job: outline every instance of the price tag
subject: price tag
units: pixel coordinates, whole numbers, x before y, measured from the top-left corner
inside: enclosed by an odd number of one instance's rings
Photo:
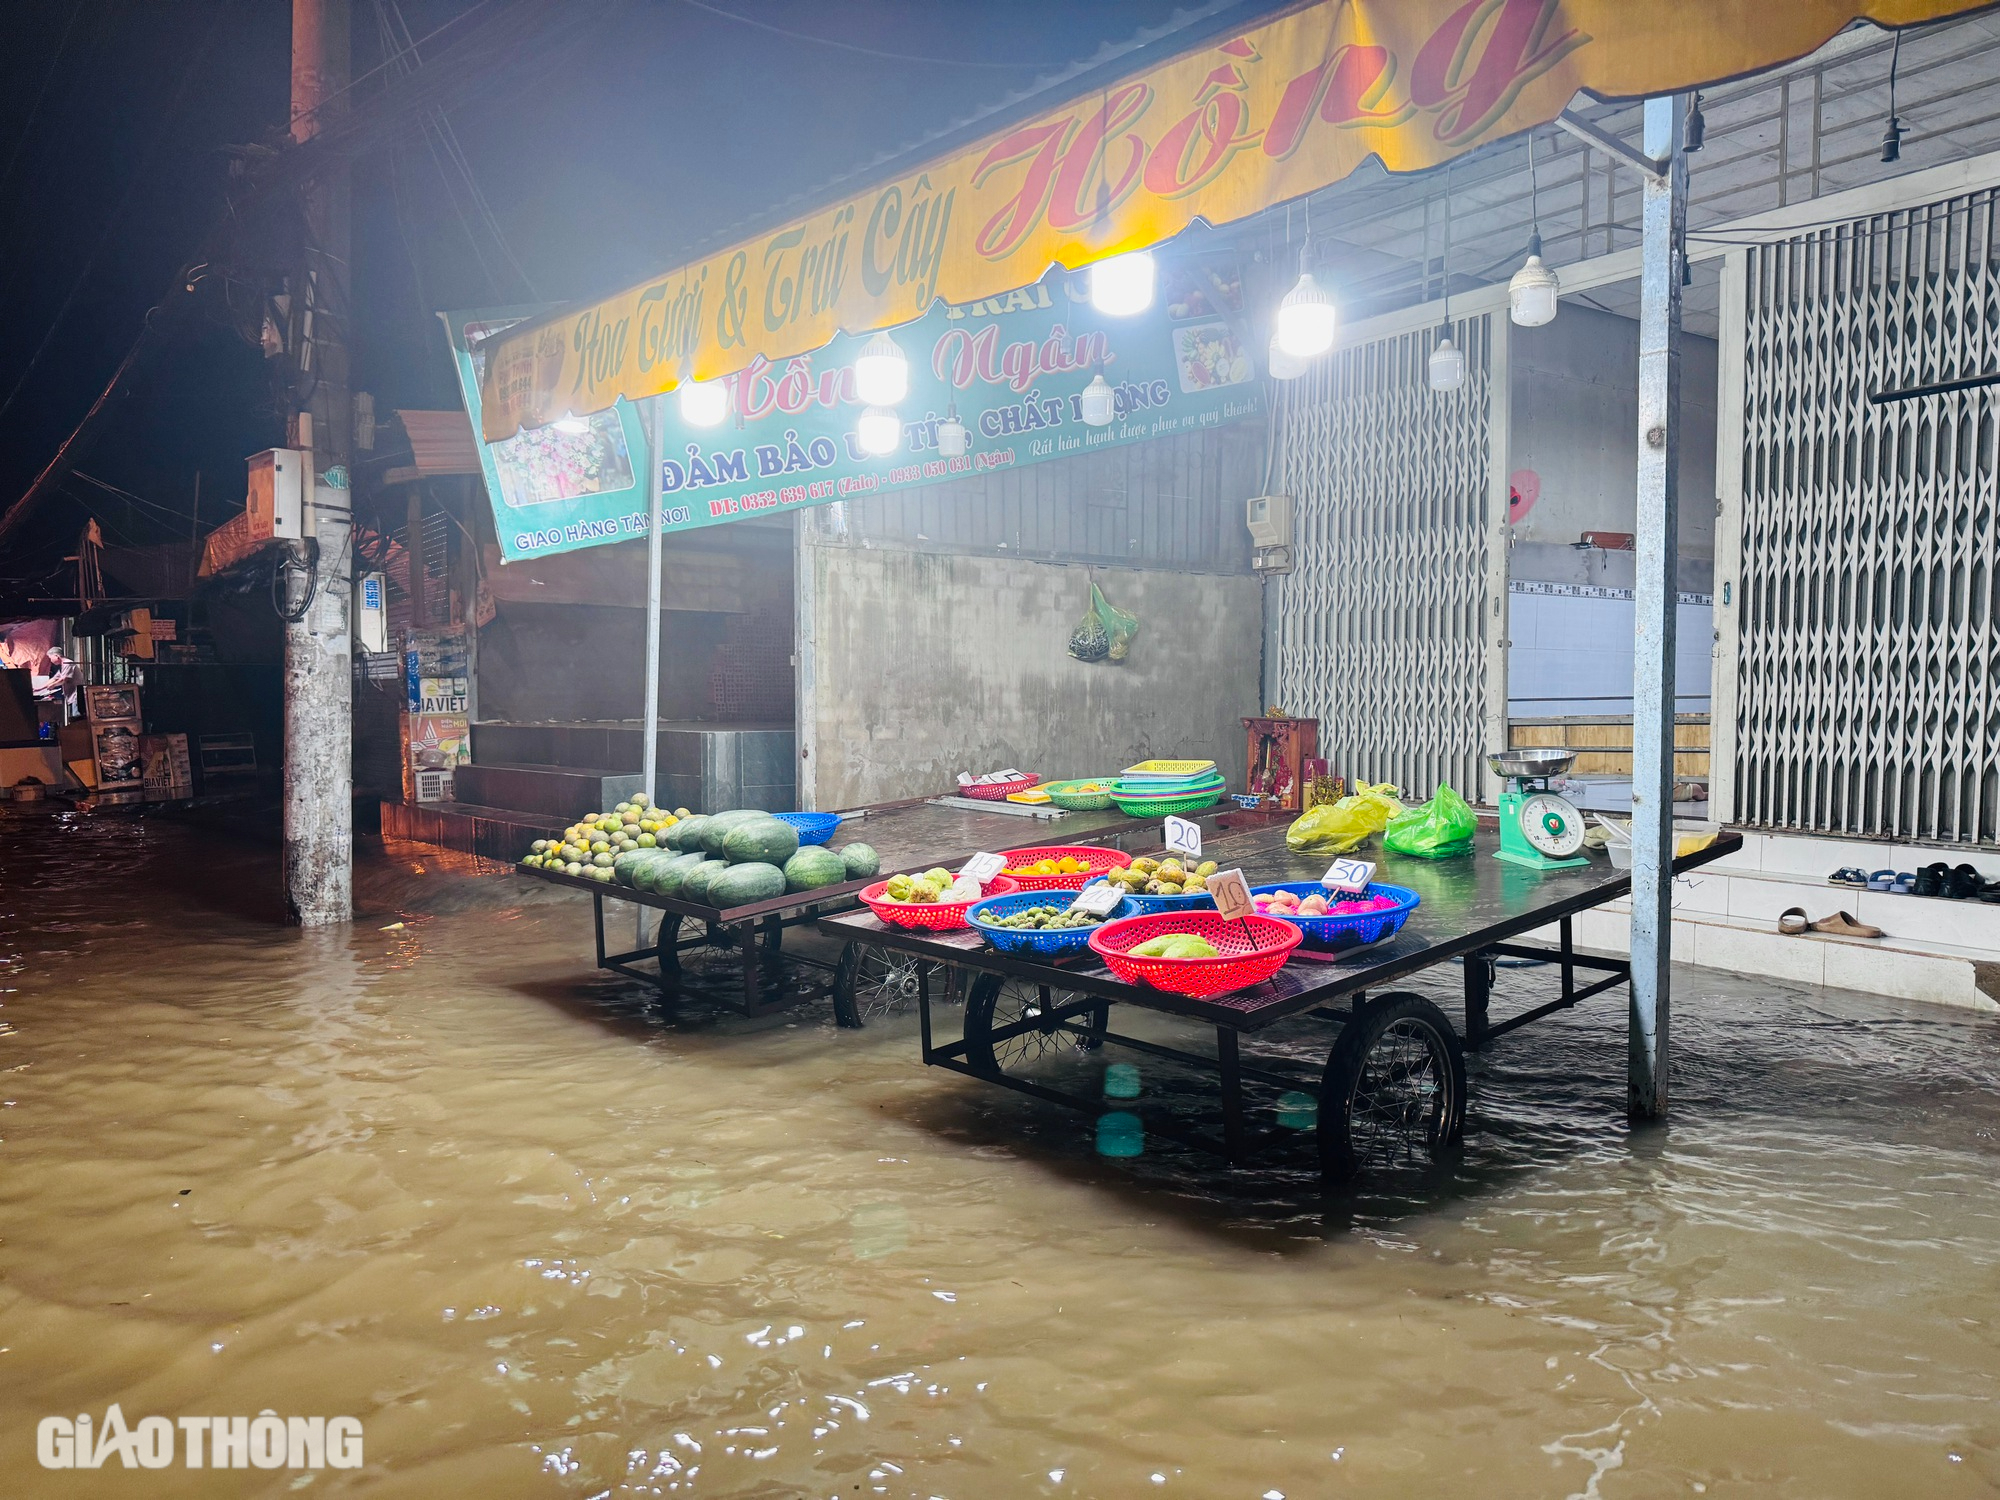
[[[1239,868],[1220,872],[1207,878],[1206,889],[1215,900],[1218,913],[1224,920],[1234,920],[1254,913],[1254,905],[1243,871]]]
[[[1085,887],[1071,904],[1071,910],[1099,917],[1107,916],[1122,901],[1124,893],[1109,881],[1103,881]]]
[[[1372,880],[1376,867],[1372,862],[1353,859],[1340,859],[1335,861],[1319,882],[1328,889],[1341,892],[1356,893],[1363,891]]]
[[[1199,824],[1191,820],[1170,815],[1164,822],[1164,844],[1169,851],[1199,857],[1202,850],[1202,838]]]
[[[968,860],[958,873],[971,878],[984,885],[1000,872],[1005,863],[1003,856],[997,853],[981,852]]]

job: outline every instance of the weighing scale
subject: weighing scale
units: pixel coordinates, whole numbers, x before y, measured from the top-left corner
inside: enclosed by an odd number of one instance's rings
[[[1584,839],[1584,819],[1574,803],[1549,788],[1548,781],[1568,771],[1576,759],[1575,751],[1552,748],[1521,748],[1488,755],[1489,766],[1508,782],[1498,801],[1501,847],[1494,857],[1540,871],[1585,866],[1590,862],[1580,854]]]

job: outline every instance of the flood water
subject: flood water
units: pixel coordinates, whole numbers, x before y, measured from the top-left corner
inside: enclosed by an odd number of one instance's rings
[[[1677,1113],[1670,1129],[1631,1135],[1623,1124],[1623,1011],[1615,998],[1513,1034],[1475,1063],[1466,1149],[1444,1178],[1395,1195],[1324,1199],[1306,1150],[1273,1166],[1235,1172],[1172,1147],[1129,1162],[1097,1158],[1085,1119],[919,1064],[913,1016],[842,1033],[822,1006],[761,1022],[658,1008],[640,986],[592,971],[588,903],[405,844],[365,854],[354,927],[310,935],[278,927],[271,848],[154,819],[39,813],[0,826],[0,1492],[8,1495],[863,1496],[1960,1496],[2000,1489],[1999,1023],[1985,1017],[1684,969],[1675,1003]],[[364,1469],[45,1472],[35,1461],[35,1423],[119,1404],[124,1414],[351,1414],[365,1425]]]

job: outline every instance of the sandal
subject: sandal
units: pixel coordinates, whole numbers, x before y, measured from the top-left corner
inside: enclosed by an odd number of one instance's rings
[[[1830,916],[1808,924],[1811,931],[1834,936],[1865,939],[1878,939],[1884,935],[1883,930],[1872,925],[1859,922],[1850,913],[1839,911]]]
[[[1795,906],[1781,913],[1777,920],[1778,931],[1782,935],[1795,936],[1804,935],[1813,927],[1803,908]]]
[[[1880,892],[1891,892],[1897,881],[1897,873],[1889,869],[1882,869],[1874,872],[1867,877],[1866,886],[1868,890]]]
[[[1944,884],[1950,869],[1941,862],[1933,862],[1916,872],[1911,893],[1919,896],[1936,897],[1944,895]]]
[[[1868,886],[1869,877],[1866,872],[1856,867],[1843,867],[1832,874],[1829,878],[1830,883],[1861,887]]]
[[[1977,870],[1969,864],[1961,864],[1948,872],[1943,879],[1942,894],[1949,899],[1975,899],[1980,895],[1983,882]]]

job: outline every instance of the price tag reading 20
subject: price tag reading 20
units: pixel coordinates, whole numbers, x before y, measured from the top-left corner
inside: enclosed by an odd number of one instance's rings
[[[1198,858],[1202,851],[1202,839],[1200,825],[1195,821],[1175,816],[1170,816],[1165,819],[1164,834],[1164,844],[1168,851]]]

